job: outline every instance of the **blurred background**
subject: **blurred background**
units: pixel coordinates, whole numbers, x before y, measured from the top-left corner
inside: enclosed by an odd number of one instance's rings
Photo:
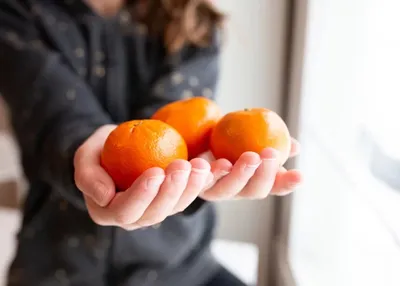
[[[246,107],[263,106],[275,110],[284,117],[292,133],[302,144],[301,156],[287,163],[289,167],[299,168],[304,172],[305,182],[294,194],[284,198],[271,197],[264,201],[224,203],[217,206],[220,213],[218,237],[213,246],[214,253],[226,266],[251,285],[270,286],[364,286],[375,285],[400,286],[400,145],[400,82],[398,78],[400,63],[400,2],[396,0],[258,0],[243,1],[218,0],[217,4],[229,15],[222,65],[222,75],[219,87],[219,102],[226,112]],[[23,195],[24,183],[19,166],[18,151],[8,127],[6,107],[0,103],[0,286],[8,263],[13,254],[15,233],[19,224],[18,202]]]

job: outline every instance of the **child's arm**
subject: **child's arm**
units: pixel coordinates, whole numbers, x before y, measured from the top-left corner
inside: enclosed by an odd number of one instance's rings
[[[10,107],[12,124],[22,152],[22,158],[28,177],[40,178],[61,192],[65,198],[78,207],[85,208],[84,202],[81,194],[75,186],[73,178],[73,158],[76,148],[102,125],[111,123],[111,119],[105,114],[88,86],[66,66],[62,63],[57,53],[45,47],[38,45],[39,38],[30,14],[18,1],[6,0],[0,2],[0,92]]]

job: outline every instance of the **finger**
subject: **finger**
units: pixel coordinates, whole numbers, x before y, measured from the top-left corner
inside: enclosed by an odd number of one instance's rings
[[[248,181],[254,174],[256,170],[259,166],[261,162],[260,156],[256,153],[252,152],[244,152],[238,160],[233,167],[231,172],[218,181],[215,185],[204,193],[204,197],[205,197],[209,200],[218,200],[231,198],[235,196],[244,188]]]
[[[292,138],[291,141],[291,146],[290,157],[292,157],[297,156],[300,152],[300,143],[294,138]]]
[[[211,151],[206,151],[208,152],[205,152],[199,155],[198,158],[201,158],[205,160],[210,163],[214,161],[215,161],[215,157],[213,155]]]
[[[134,182],[130,188],[123,192],[118,192],[107,208],[112,214],[115,223],[119,225],[128,225],[137,222],[142,217],[146,210],[158,194],[161,185],[164,181],[165,177],[164,171],[160,168],[152,168],[147,170]]]
[[[106,126],[100,129],[91,136],[77,151],[74,157],[74,177],[76,185],[80,191],[92,199],[96,203],[101,206],[106,206],[115,195],[115,186],[113,180],[101,166],[100,163],[100,154],[106,139],[109,134],[115,127],[113,126]]]
[[[84,194],[84,196],[89,215],[95,223],[101,226],[109,226],[114,225],[112,217],[110,213],[107,209],[101,207],[89,197]]]
[[[211,175],[208,177],[206,185],[204,188],[204,192],[214,186],[216,182],[217,182],[225,176],[229,174],[231,172],[232,168],[233,167],[231,162],[226,159],[220,159],[213,161],[211,164]]]
[[[197,197],[204,188],[211,173],[210,171],[211,167],[209,163],[203,159],[197,158],[190,161],[191,167],[191,171],[188,182],[187,186],[174,209],[174,213],[180,212],[187,208]]]
[[[277,174],[273,188],[271,192],[271,195],[280,196],[284,196],[293,192],[296,187],[298,187],[302,180],[302,176],[300,172],[297,170],[290,170],[288,171],[282,167],[280,171]]]
[[[245,187],[237,196],[241,198],[258,199],[266,198],[272,188],[274,184],[276,175],[279,169],[278,153],[275,149],[267,148],[261,152],[260,156],[262,161],[261,165],[258,167],[253,177],[249,181]]]
[[[100,207],[90,198],[84,195],[86,203],[87,208],[90,216],[95,223],[101,226],[116,226],[117,224],[115,220],[113,211],[109,209]],[[117,225],[126,230],[131,231],[140,228],[140,226],[135,224],[124,225],[124,224]]]
[[[178,202],[188,183],[189,176],[191,171],[191,165],[188,161],[182,160],[176,160],[167,167],[166,174],[166,178],[161,186],[158,194],[146,211],[138,223],[142,226],[148,226],[156,224],[163,221],[164,219],[172,213],[175,206]]]

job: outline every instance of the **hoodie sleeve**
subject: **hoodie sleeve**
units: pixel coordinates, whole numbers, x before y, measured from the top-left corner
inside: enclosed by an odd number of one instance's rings
[[[29,11],[20,1],[10,0],[2,0],[0,4],[0,92],[8,105],[11,113],[11,122],[21,151],[24,168],[28,178],[38,178],[46,182],[59,192],[71,203],[79,208],[85,209],[83,197],[75,185],[73,177],[73,157],[76,150],[96,129],[103,125],[112,123],[110,118],[103,110],[89,87],[63,63],[59,55],[54,51],[43,45],[39,37]]]

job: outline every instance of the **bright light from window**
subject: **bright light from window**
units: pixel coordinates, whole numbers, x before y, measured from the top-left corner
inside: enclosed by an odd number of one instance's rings
[[[365,49],[367,54],[368,63],[366,66],[366,91],[369,102],[367,111],[365,115],[366,124],[378,143],[389,156],[400,159],[400,80],[399,76],[400,62],[400,35],[398,32],[400,25],[400,19],[399,15],[400,7],[400,1],[396,0],[390,0],[376,1],[368,0],[367,23],[366,31],[368,31],[367,41]]]
[[[294,196],[291,227],[290,256],[292,269],[299,286],[341,286],[376,285],[395,286],[400,285],[400,222],[400,194],[373,176],[369,169],[370,165],[366,141],[358,141],[358,135],[365,127],[389,156],[400,158],[400,32],[400,0],[308,0],[309,6],[303,89],[302,136],[304,144],[299,164],[305,175],[304,185]]]

